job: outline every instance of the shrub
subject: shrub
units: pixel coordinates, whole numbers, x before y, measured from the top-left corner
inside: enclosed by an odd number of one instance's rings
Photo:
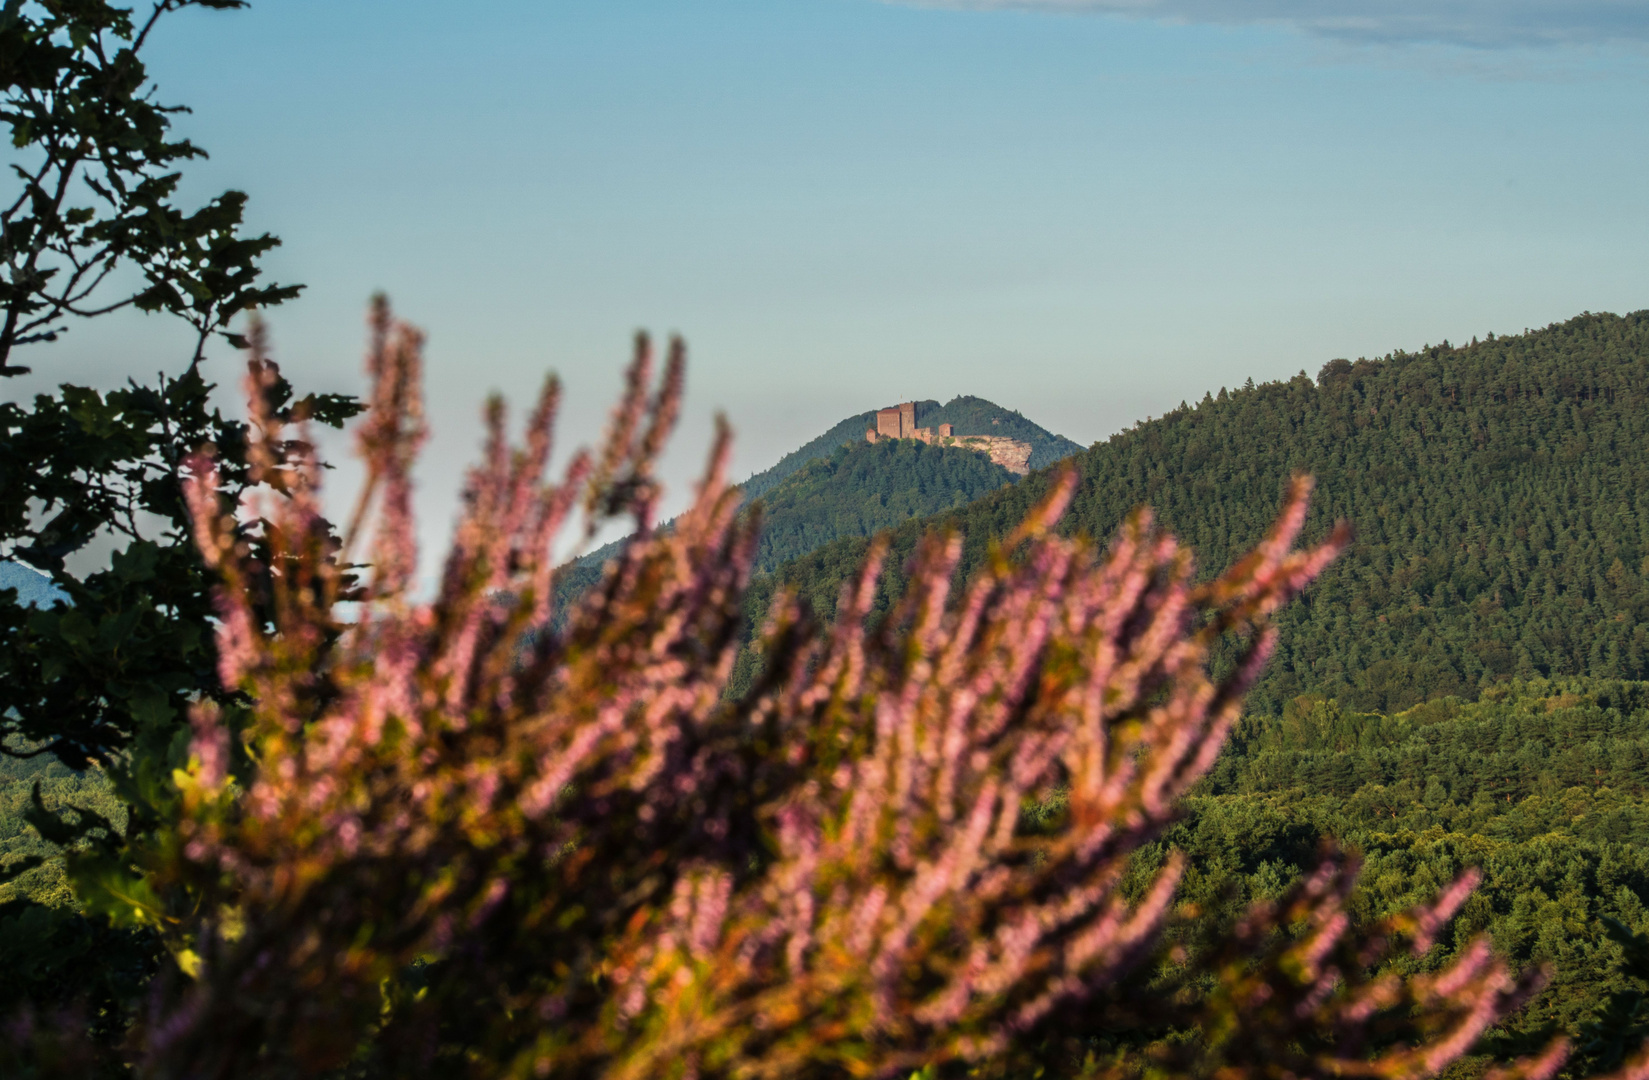
[[[1467,877],[1416,913],[1355,930],[1344,907],[1356,866],[1331,852],[1316,871],[1196,957],[1161,945],[1182,863],[1132,878],[1130,857],[1174,818],[1176,800],[1210,767],[1275,639],[1268,619],[1332,559],[1347,537],[1296,552],[1310,481],[1296,479],[1268,538],[1216,580],[1196,586],[1191,555],[1138,511],[1107,548],[1052,532],[1075,485],[1070,471],[970,581],[956,582],[957,539],[932,535],[916,557],[905,597],[879,625],[866,625],[884,548],[875,548],[826,627],[782,594],[763,628],[763,667],[747,694],[724,693],[740,644],[741,605],[759,527],[724,481],[730,436],[722,425],[694,505],[668,532],[655,529],[655,461],[676,418],[685,360],[678,341],[656,386],[643,338],[602,451],[574,456],[559,483],[545,482],[557,388],[549,382],[514,449],[497,400],[434,600],[416,599],[410,468],[422,437],[419,335],[379,310],[371,352],[372,406],[358,436],[369,479],[341,557],[318,510],[319,467],[265,397],[276,371],[254,348],[248,459],[263,492],[242,506],[220,493],[211,460],[195,458],[189,494],[200,549],[217,573],[220,675],[251,702],[244,714],[201,702],[175,821],[140,855],[130,890],[174,958],[129,1046],[139,1074],[155,1077],[414,1076],[796,1077],[1016,1070],[1062,1032],[1118,1021],[1147,1034],[1087,1068],[1228,1078],[1351,1075],[1418,1079],[1456,1060],[1539,981],[1510,974],[1480,941],[1441,964],[1427,950],[1473,884]],[[563,619],[553,617],[550,541],[581,506],[588,525],[627,512],[636,528],[597,586]],[[1209,650],[1230,637],[1242,642],[1232,670],[1211,676]],[[1562,1058],[1557,1048],[1516,1071],[1544,1078]],[[348,567],[358,545],[372,572],[358,594]],[[1423,959],[1382,967],[1402,946]]]

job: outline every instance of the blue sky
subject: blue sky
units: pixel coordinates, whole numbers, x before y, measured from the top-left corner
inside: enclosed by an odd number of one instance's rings
[[[272,316],[281,359],[308,386],[357,389],[365,299],[379,287],[429,333],[434,445],[422,479],[433,539],[446,529],[460,464],[473,453],[480,397],[491,388],[522,399],[552,367],[570,384],[569,433],[594,438],[634,328],[683,332],[692,348],[689,407],[669,470],[678,490],[697,466],[714,409],[725,409],[739,433],[738,472],[757,470],[845,415],[907,398],[981,394],[1085,444],[1213,388],[1315,371],[1327,360],[1541,325],[1583,311],[1649,308],[1649,0],[1065,0],[904,4],[857,0],[260,0],[246,13],[184,13],[162,32],[150,61],[164,97],[194,107],[178,126],[214,155],[189,181],[198,197],[235,185],[251,192],[253,223],[286,239],[271,268],[310,291]],[[79,332],[37,359],[43,377],[107,381],[123,370],[175,366],[178,340],[155,323],[129,320]]]

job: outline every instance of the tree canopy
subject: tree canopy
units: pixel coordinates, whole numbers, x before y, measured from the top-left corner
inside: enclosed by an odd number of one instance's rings
[[[1649,926],[1649,683],[1566,677],[1495,684],[1475,703],[1447,697],[1395,714],[1355,712],[1333,699],[1307,695],[1287,703],[1280,716],[1248,715],[1212,772],[1185,801],[1185,815],[1143,859],[1148,869],[1177,849],[1191,860],[1181,897],[1220,924],[1310,872],[1325,840],[1348,844],[1364,853],[1364,870],[1349,908],[1359,920],[1373,920],[1402,909],[1468,867],[1479,867],[1484,878],[1453,927],[1455,949],[1480,932],[1490,934],[1499,952],[1521,966],[1550,964],[1555,977],[1528,1009],[1503,1027],[1487,1048],[1501,1055],[1532,1049],[1554,1028],[1585,1044],[1589,1026],[1623,990],[1649,988],[1622,969],[1622,953],[1609,922],[1645,933]]]
[[[1066,529],[1105,536],[1136,506],[1149,505],[1197,550],[1205,568],[1223,565],[1262,533],[1291,474],[1310,473],[1320,485],[1307,533],[1321,535],[1339,518],[1353,523],[1355,544],[1302,601],[1280,617],[1280,653],[1251,697],[1251,707],[1274,715],[1300,693],[1320,692],[1359,710],[1398,711],[1445,694],[1469,698],[1507,679],[1576,676],[1649,679],[1649,311],[1625,316],[1590,314],[1523,335],[1326,364],[1318,375],[1212,393],[1113,437],[1072,460],[1082,477]],[[1046,469],[967,506],[895,528],[893,566],[909,557],[923,532],[940,525],[958,529],[964,541],[963,576],[983,565],[992,539],[1002,537],[1051,481]],[[851,538],[827,546],[775,571],[775,581],[754,590],[746,613],[756,626],[773,587],[789,583],[827,614],[866,544]],[[883,611],[902,584],[893,574],[878,605]]]
[[[755,564],[757,571],[768,571],[783,562],[842,537],[866,537],[916,517],[961,506],[1015,480],[1012,473],[975,450],[926,444],[915,440],[883,440],[871,445],[860,439],[806,465],[766,492],[760,499],[762,525]]]
[[[279,240],[243,230],[246,194],[228,190],[196,206],[179,203],[182,169],[205,152],[172,130],[184,107],[163,103],[142,59],[169,15],[188,8],[233,9],[243,0],[158,0],[141,11],[105,0],[9,0],[0,12],[0,120],[10,132],[9,186],[0,200],[0,376],[18,376],[51,361],[51,343],[82,321],[125,309],[168,314],[188,325],[191,339],[170,371],[115,387],[61,386],[30,401],[0,401],[0,721],[0,971],[0,1011],[11,1025],[30,1013],[79,1008],[94,1043],[117,1045],[160,958],[154,933],[83,911],[59,855],[74,852],[86,877],[130,882],[134,855],[177,796],[174,771],[186,761],[188,708],[207,699],[234,710],[240,696],[221,685],[207,570],[189,535],[183,488],[191,455],[212,447],[227,487],[244,487],[248,447],[259,435],[218,411],[200,365],[212,337],[250,344],[231,323],[296,296],[299,288],[262,280],[262,260]],[[338,424],[360,410],[347,396],[299,394],[270,369],[269,400],[280,417]],[[278,458],[301,451],[294,446],[264,446]]]

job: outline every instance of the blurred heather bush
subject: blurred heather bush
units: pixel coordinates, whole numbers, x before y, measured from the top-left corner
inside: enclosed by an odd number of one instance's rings
[[[153,926],[172,957],[118,1063],[75,1047],[71,1017],[21,1016],[8,1029],[20,1073],[128,1071],[155,1078],[438,1077],[1210,1076],[1225,1080],[1350,1076],[1413,1080],[1442,1071],[1530,993],[1541,974],[1513,975],[1479,941],[1442,963],[1428,950],[1473,883],[1469,876],[1411,915],[1355,928],[1346,910],[1355,861],[1329,850],[1318,869],[1204,949],[1166,945],[1181,861],[1144,875],[1130,857],[1174,820],[1176,800],[1212,765],[1275,638],[1268,619],[1333,558],[1346,536],[1295,552],[1310,482],[1296,480],[1268,539],[1214,582],[1195,586],[1191,555],[1139,511],[1106,548],[1053,533],[1075,481],[1069,474],[971,580],[957,581],[958,541],[935,534],[917,554],[903,601],[878,625],[866,625],[883,551],[875,548],[827,626],[782,594],[767,617],[762,670],[749,693],[727,695],[758,527],[724,480],[729,435],[723,429],[693,506],[667,535],[655,530],[655,462],[678,414],[685,355],[673,344],[660,379],[641,339],[605,445],[546,480],[558,390],[551,381],[513,448],[497,400],[435,599],[415,601],[410,469],[422,438],[419,335],[377,307],[373,319],[371,407],[357,436],[369,479],[340,549],[319,512],[319,466],[266,397],[279,376],[254,335],[249,381],[255,498],[238,506],[219,490],[212,460],[196,458],[189,493],[199,547],[217,574],[220,674],[239,702],[200,704],[175,816],[121,876],[81,874],[85,902]],[[633,517],[634,534],[575,610],[553,620],[550,539],[578,517],[587,531],[614,514]],[[1551,1077],[1566,1053],[1558,1043],[1499,1076]],[[1243,643],[1230,675],[1210,676],[1209,652],[1220,639]]]

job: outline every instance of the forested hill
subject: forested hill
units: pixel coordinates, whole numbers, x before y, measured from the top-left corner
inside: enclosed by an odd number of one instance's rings
[[[819,436],[781,458],[779,462],[764,471],[754,474],[740,485],[747,499],[760,498],[769,490],[809,463],[830,456],[838,447],[864,441],[865,430],[876,425],[876,409],[846,418]],[[938,401],[925,401],[916,403],[919,414],[925,409],[938,409]]]
[[[1015,476],[980,452],[962,448],[931,445],[912,440],[886,440],[873,444],[862,441],[837,447],[830,456],[809,463],[768,491],[762,498],[764,518],[756,560],[757,571],[769,571],[779,564],[841,537],[866,537],[916,517],[959,507],[1014,481]]]
[[[1070,439],[1049,432],[1014,411],[1008,410],[984,399],[970,396],[958,396],[940,408],[934,402],[918,403],[917,425],[931,428],[948,423],[953,426],[955,436],[1002,436],[1028,443],[1033,447],[1029,463],[1031,470],[1039,469],[1082,452],[1084,448]]]
[[[1587,1045],[1582,1026],[1624,985],[1618,974],[1620,951],[1607,937],[1600,915],[1641,930],[1649,919],[1649,684],[1608,680],[1512,680],[1486,689],[1476,704],[1443,698],[1398,715],[1354,712],[1331,700],[1301,698],[1276,718],[1248,718],[1213,772],[1182,807],[1185,816],[1141,859],[1148,870],[1174,848],[1190,857],[1178,899],[1220,919],[1234,919],[1249,903],[1272,895],[1314,865],[1325,837],[1354,846],[1366,860],[1352,908],[1364,920],[1409,909],[1472,866],[1484,876],[1445,939],[1445,951],[1455,952],[1481,932],[1491,935],[1497,952],[1519,967],[1551,964],[1555,977],[1533,1004],[1490,1041],[1498,1054],[1527,1053],[1549,1039],[1551,1027]],[[1607,1062],[1584,1061],[1568,1075],[1596,1075]]]
[[[1037,469],[1082,451],[1083,447],[1069,439],[1050,432],[1019,414],[981,398],[969,396],[959,396],[942,406],[935,400],[916,401],[916,423],[922,427],[933,427],[943,423],[953,424],[955,435],[996,435],[1017,439],[1032,445],[1030,468]],[[862,442],[866,430],[876,425],[876,409],[845,419],[820,436],[785,456],[774,466],[752,476],[741,484],[747,499],[760,498],[776,485],[810,462],[828,457],[840,446]]]
[[[1249,706],[1275,715],[1292,697],[1311,690],[1336,697],[1351,708],[1392,712],[1447,693],[1474,699],[1483,687],[1514,677],[1649,677],[1649,311],[1623,317],[1589,314],[1524,335],[1324,365],[1316,382],[1306,376],[1212,395],[1120,434],[1075,459],[1084,480],[1065,527],[1108,537],[1132,507],[1148,503],[1168,527],[1192,545],[1205,573],[1221,568],[1258,539],[1275,514],[1286,479],[1298,470],[1319,480],[1309,530],[1320,537],[1342,516],[1355,525],[1358,542],[1281,620],[1282,643]],[[965,573],[1047,488],[1046,470],[960,510],[900,526],[885,592],[902,584],[897,570],[923,530],[948,520],[965,534]],[[775,578],[795,584],[816,608],[828,612],[865,543],[842,540],[780,569]],[[759,582],[748,609],[758,622],[772,590],[772,580]]]
[[[931,427],[941,423],[953,423],[955,435],[997,435],[1017,439],[1033,446],[1029,465],[1034,470],[1083,451],[1078,443],[1043,428],[1019,414],[981,398],[960,395],[943,406],[935,400],[916,401],[917,425]],[[774,488],[811,463],[829,459],[843,447],[863,445],[866,430],[876,425],[875,409],[845,419],[821,435],[781,458],[775,465],[748,478],[740,486],[747,501],[767,497]],[[906,520],[912,514],[926,514],[955,505],[955,491],[945,495],[934,489],[912,492],[899,504],[910,512],[888,515],[866,507],[864,521],[877,521],[872,531]],[[565,575],[560,591],[564,600],[583,591],[596,580],[603,564],[617,552],[622,541],[614,541],[579,559]],[[792,558],[811,548],[796,545],[801,536],[830,537],[862,535],[844,524],[845,531],[801,529],[773,549],[787,552],[778,559]],[[888,477],[873,478],[861,473],[855,482],[883,498],[894,493]],[[975,478],[959,489],[967,501],[998,485],[979,486]],[[833,502],[847,497],[847,489],[838,486],[828,498]],[[854,459],[862,467],[876,459]]]

